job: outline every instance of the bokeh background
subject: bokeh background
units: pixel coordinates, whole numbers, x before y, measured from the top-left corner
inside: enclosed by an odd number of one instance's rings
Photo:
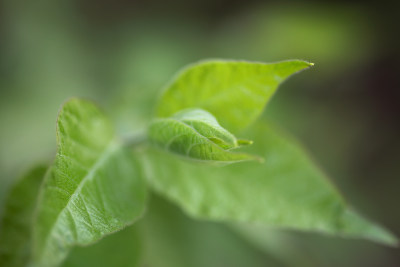
[[[283,85],[268,106],[264,115],[298,137],[354,207],[373,220],[378,221],[400,237],[400,108],[398,12],[395,4],[381,2],[321,1],[267,1],[205,0],[201,1],[123,0],[106,1],[92,0],[0,0],[0,203],[15,179],[34,163],[51,162],[55,152],[55,121],[59,107],[68,97],[77,96],[95,100],[113,117],[122,135],[144,126],[161,89],[174,73],[186,64],[206,58],[227,58],[270,62],[288,59],[304,59],[315,63],[315,67],[292,78]],[[296,232],[271,232],[266,262],[274,266],[400,266],[400,250],[377,245],[366,241],[346,240]],[[193,229],[197,227],[208,232],[211,239],[182,239],[183,244],[198,241],[206,247],[230,246],[238,237],[212,224],[204,227],[185,217]],[[242,258],[243,262],[258,257],[259,249],[243,241],[243,246],[255,250]],[[205,264],[201,259],[212,254],[197,254],[192,251],[192,256]],[[181,248],[199,250],[201,246],[192,244]],[[283,242],[291,246],[277,246]]]

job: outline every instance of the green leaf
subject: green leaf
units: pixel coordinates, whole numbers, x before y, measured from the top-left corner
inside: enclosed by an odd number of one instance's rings
[[[209,112],[199,109],[187,109],[177,113],[173,116],[169,118],[163,118],[155,119],[150,125],[148,131],[148,138],[156,146],[185,157],[203,161],[224,162],[226,163],[256,159],[258,158],[245,153],[237,153],[229,151],[236,148],[240,145],[252,144],[250,141],[242,140],[237,140],[236,137],[220,126],[215,118]]]
[[[296,243],[297,240],[293,237],[294,233],[292,232],[279,230],[264,226],[241,223],[232,223],[229,227],[245,240],[254,246],[280,260],[284,266],[321,266],[321,262],[316,262],[315,258],[311,257],[301,244]]]
[[[22,266],[26,266],[30,255],[31,243],[31,228],[33,221],[33,215],[37,197],[41,183],[45,174],[46,168],[45,166],[39,166],[32,169],[26,174],[17,183],[11,190],[5,202],[5,208],[1,223],[0,234],[0,266],[11,266],[15,267]]]
[[[250,152],[262,154],[265,160],[263,164],[255,162],[246,162],[222,167],[208,166],[201,166],[167,157],[160,152],[150,151],[146,161],[149,181],[154,189],[179,205],[189,214],[198,218],[220,221],[247,222],[276,227],[320,232],[344,236],[364,238],[387,244],[395,244],[397,239],[385,230],[362,218],[350,210],[340,194],[294,140],[261,121],[249,134],[257,145],[249,147]]]
[[[80,99],[72,99],[63,106],[59,114],[57,124],[57,137],[58,149],[54,164],[47,173],[39,201],[37,222],[34,231],[34,266],[56,266],[65,258],[70,248],[74,245],[89,245],[109,234],[119,230],[131,224],[141,216],[145,207],[146,191],[141,168],[137,160],[130,151],[124,149],[115,137],[112,125],[99,109],[91,103]]]
[[[144,237],[144,261],[142,266],[168,267],[219,267],[223,266],[236,267],[250,266],[254,267],[259,266],[283,266],[274,259],[259,250],[248,244],[225,225],[218,223],[196,221],[186,216],[174,205],[152,194],[150,206],[149,210],[144,217],[137,225]]]
[[[139,232],[135,224],[124,229],[119,232],[106,237],[99,242],[89,247],[75,247],[71,252],[63,264],[62,267],[87,267],[91,266],[100,267],[136,267],[141,266],[140,263],[142,256],[142,243]]]
[[[279,85],[288,77],[294,73],[313,65],[314,64],[303,61],[296,60],[267,64],[263,63],[239,61],[215,60],[209,60],[188,66],[177,75],[167,87],[158,104],[157,113],[158,117],[169,117],[181,110],[188,108],[201,108],[210,112],[219,119],[222,126],[235,133],[251,124],[261,113],[264,107],[276,90]]]

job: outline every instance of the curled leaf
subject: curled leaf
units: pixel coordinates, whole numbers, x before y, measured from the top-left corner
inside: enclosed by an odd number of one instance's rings
[[[212,114],[202,109],[188,109],[179,112],[169,118],[162,118],[154,120],[149,127],[148,135],[151,142],[155,145],[168,151],[193,159],[204,161],[225,162],[225,163],[258,159],[258,157],[244,153],[232,152],[231,150],[241,146],[251,144],[251,141],[243,140],[237,140],[235,136],[221,126]]]

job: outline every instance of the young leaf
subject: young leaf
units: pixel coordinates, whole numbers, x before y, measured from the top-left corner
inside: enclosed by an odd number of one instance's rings
[[[168,151],[190,158],[203,161],[224,162],[226,163],[256,159],[256,157],[243,153],[238,153],[232,152],[229,150],[239,147],[239,143],[244,145],[245,141],[238,141],[236,137],[220,126],[217,121],[209,112],[199,109],[188,109],[179,112],[170,118],[156,119],[150,124],[148,131],[149,140],[155,145]]]
[[[24,175],[11,190],[5,202],[5,210],[1,221],[0,236],[0,266],[8,266],[19,267],[26,266],[30,255],[29,253],[31,249],[31,228],[33,221],[33,215],[37,197],[41,183],[45,174],[46,167],[42,166],[37,166]]]
[[[218,118],[222,126],[235,133],[251,124],[261,113],[264,107],[276,90],[279,85],[288,77],[294,73],[313,65],[305,61],[295,60],[268,64],[262,63],[239,61],[216,60],[214,61],[210,60],[191,65],[182,70],[167,87],[158,104],[157,113],[158,117],[169,117],[181,110],[188,108],[201,108],[209,111]]]
[[[350,210],[338,192],[326,178],[324,174],[315,166],[297,143],[280,132],[261,122],[252,129],[253,136],[249,133],[258,145],[249,147],[254,152],[263,155],[265,162],[261,164],[254,162],[249,162],[222,167],[208,166],[199,166],[162,155],[158,152],[150,152],[146,163],[148,172],[147,176],[154,189],[179,205],[189,214],[199,218],[220,221],[248,222],[277,227],[320,232],[344,236],[364,238],[387,244],[395,244],[397,239],[385,230],[364,219]]]
[[[137,220],[143,212],[145,207],[146,192],[141,169],[136,158],[128,151],[122,148],[115,136],[112,125],[99,109],[90,102],[77,99],[72,99],[63,106],[59,114],[57,124],[57,137],[58,149],[54,164],[47,173],[39,201],[38,216],[34,231],[34,266],[57,266],[65,257],[72,245],[86,245],[96,242],[104,236],[121,229]]]

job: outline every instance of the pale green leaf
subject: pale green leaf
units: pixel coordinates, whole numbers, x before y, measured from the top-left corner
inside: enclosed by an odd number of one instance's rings
[[[3,216],[1,221],[0,236],[0,266],[18,267],[26,266],[29,259],[31,246],[31,226],[33,222],[33,215],[37,197],[41,183],[45,174],[46,167],[42,166],[38,166],[29,171],[26,175],[23,176],[11,190],[5,202],[5,207]]]
[[[248,135],[254,140],[257,145],[248,147],[250,151],[261,155],[265,158],[265,163],[247,162],[222,167],[210,166],[205,166],[177,160],[154,151],[149,151],[149,155],[146,161],[149,181],[153,188],[179,205],[189,214],[198,218],[221,221],[247,222],[276,227],[320,232],[344,236],[364,238],[387,244],[395,244],[397,239],[385,230],[363,219],[355,213],[351,211],[339,193],[296,142],[289,137],[260,121]]]
[[[288,77],[294,73],[313,65],[314,64],[299,60],[286,61],[268,64],[255,62],[219,60],[209,60],[188,66],[179,73],[167,87],[158,104],[157,113],[158,117],[169,117],[181,110],[188,108],[201,108],[210,112],[218,119],[222,126],[234,133],[244,128],[253,122],[261,113],[264,107],[276,90],[279,85]]]
[[[72,99],[63,106],[59,114],[57,124],[57,137],[58,149],[54,164],[47,173],[39,201],[38,216],[34,231],[34,266],[57,266],[66,256],[70,248],[74,245],[88,245],[95,242],[104,236],[121,229],[137,220],[144,211],[146,195],[145,185],[142,179],[142,171],[137,160],[129,151],[122,148],[120,142],[115,138],[112,125],[99,109],[90,102],[77,99]]]
[[[212,114],[204,110],[198,109],[187,109],[179,112],[168,118],[159,118],[154,120],[150,125],[148,129],[148,137],[151,143],[167,151],[175,153],[179,155],[194,159],[203,161],[224,162],[226,163],[256,159],[258,158],[245,153],[232,152],[231,149],[237,148],[241,145],[250,144],[250,141],[241,140],[237,140],[235,136],[220,126]]]

